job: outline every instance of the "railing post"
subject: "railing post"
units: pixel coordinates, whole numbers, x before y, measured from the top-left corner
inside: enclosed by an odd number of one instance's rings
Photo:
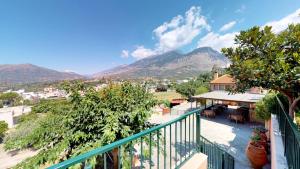
[[[197,111],[196,118],[196,139],[197,151],[200,152],[200,138],[201,134],[200,129],[201,128],[200,124],[200,120],[201,116],[200,118],[200,113],[201,109],[198,113]]]

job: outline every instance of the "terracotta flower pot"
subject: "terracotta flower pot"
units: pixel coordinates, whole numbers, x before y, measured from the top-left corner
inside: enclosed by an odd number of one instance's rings
[[[139,160],[139,159],[138,155],[134,155],[132,161],[132,166],[133,168],[138,166]]]
[[[258,135],[260,139],[261,140],[257,140],[257,143],[261,145],[265,148],[266,152],[268,149],[268,143],[267,139],[268,141],[266,134],[262,132],[253,131],[252,135],[253,137]]]
[[[163,115],[165,115],[171,112],[170,108],[164,108],[162,109]]]
[[[267,162],[267,153],[264,147],[261,145],[257,143],[251,142],[249,142],[247,147],[246,150],[246,154],[254,169],[261,169]]]

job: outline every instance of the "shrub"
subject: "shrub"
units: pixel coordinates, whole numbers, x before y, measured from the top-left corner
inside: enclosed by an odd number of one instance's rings
[[[2,140],[2,137],[3,139],[5,133],[8,129],[8,124],[4,121],[0,121],[0,140]]]
[[[270,93],[266,95],[266,96],[256,103],[256,109],[255,107],[256,116],[257,118],[262,120],[266,120],[270,119],[271,115],[271,113],[275,113],[274,110],[276,110],[276,106],[277,102],[276,98],[277,94],[275,93]]]
[[[20,97],[19,94],[12,92],[8,92],[10,93],[4,93],[0,94],[0,100],[1,100],[5,102],[9,103],[10,106],[15,106],[20,105],[20,102],[22,99],[21,95]]]
[[[165,85],[159,84],[156,88],[156,90],[154,91],[159,92],[166,92],[167,90],[167,86]]]
[[[195,94],[197,95],[201,94],[206,93],[209,91],[207,87],[203,86],[201,86],[197,88]]]
[[[170,108],[171,106],[171,102],[168,100],[163,100],[159,103],[162,104],[167,108]]]

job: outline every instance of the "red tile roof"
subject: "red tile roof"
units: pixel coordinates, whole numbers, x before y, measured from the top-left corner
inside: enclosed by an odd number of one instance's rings
[[[230,75],[226,74],[222,76],[215,79],[210,82],[212,84],[235,84],[235,81],[234,80]]]

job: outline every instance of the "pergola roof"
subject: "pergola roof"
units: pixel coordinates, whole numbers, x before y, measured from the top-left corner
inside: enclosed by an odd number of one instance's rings
[[[230,95],[228,91],[214,91],[210,92],[194,96],[191,98],[198,99],[205,99],[216,100],[231,101],[240,102],[255,103],[265,96],[265,94],[259,94],[247,93],[231,94]]]

